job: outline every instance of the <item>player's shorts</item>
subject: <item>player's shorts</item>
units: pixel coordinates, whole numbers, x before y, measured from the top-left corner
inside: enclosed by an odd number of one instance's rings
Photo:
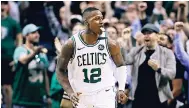
[[[11,66],[10,68],[9,63],[13,60],[3,59],[2,57],[1,66],[1,70],[2,68],[1,73],[1,77],[2,81],[1,79],[1,85],[6,85],[4,84],[11,85],[12,85],[13,81],[13,72],[11,70]]]
[[[82,93],[79,97],[79,103],[77,107],[75,108],[115,108],[115,104],[116,106],[115,102],[116,94],[113,87],[108,87],[99,91],[88,94],[84,94]]]

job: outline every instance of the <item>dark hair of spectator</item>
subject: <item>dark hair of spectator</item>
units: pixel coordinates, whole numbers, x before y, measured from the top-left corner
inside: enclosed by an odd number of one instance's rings
[[[108,26],[107,28],[111,27],[115,29],[116,30],[116,34],[118,34],[118,31],[116,27],[114,26]]]
[[[126,26],[127,27],[131,26],[131,23],[129,21],[125,21],[124,23]]]
[[[168,40],[168,42],[172,44],[173,42],[172,38],[167,34],[163,34],[166,36],[167,36]]]
[[[1,4],[6,4],[7,6],[8,2],[9,1],[1,1]]]
[[[131,23],[128,21],[123,21],[125,22],[121,21],[119,21],[115,24],[124,24],[126,28],[127,27],[131,26]]]

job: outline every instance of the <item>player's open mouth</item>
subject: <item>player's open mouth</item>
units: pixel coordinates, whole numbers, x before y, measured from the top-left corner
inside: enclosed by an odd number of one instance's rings
[[[105,31],[104,27],[100,27],[101,32],[102,31]]]
[[[151,40],[147,39],[146,38],[145,42],[149,42]]]

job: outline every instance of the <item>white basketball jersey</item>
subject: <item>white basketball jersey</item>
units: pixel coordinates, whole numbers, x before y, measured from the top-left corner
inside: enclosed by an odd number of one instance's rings
[[[88,45],[82,40],[81,35],[82,31],[73,36],[72,38],[75,42],[74,41],[75,45],[74,50],[75,48],[74,56],[72,60],[70,60],[68,67],[68,73],[70,83],[72,87],[75,92],[89,93],[91,92],[100,90],[106,87],[113,86],[114,86],[115,82],[115,79],[113,74],[114,68],[112,65],[112,60],[108,49],[107,38],[105,39],[101,39],[97,40],[96,44],[92,45]],[[106,37],[105,32],[104,32],[99,36],[102,37]]]

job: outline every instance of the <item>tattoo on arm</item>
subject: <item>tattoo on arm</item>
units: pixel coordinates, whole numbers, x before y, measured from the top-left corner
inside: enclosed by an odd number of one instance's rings
[[[59,82],[62,86],[64,89],[68,94],[73,93],[73,89],[71,87],[70,83],[68,79],[68,73],[67,66],[71,57],[72,57],[74,50],[73,46],[73,42],[70,38],[70,40],[68,40],[66,44],[62,47],[61,52],[58,58],[57,65],[56,74],[57,72],[57,78]]]

